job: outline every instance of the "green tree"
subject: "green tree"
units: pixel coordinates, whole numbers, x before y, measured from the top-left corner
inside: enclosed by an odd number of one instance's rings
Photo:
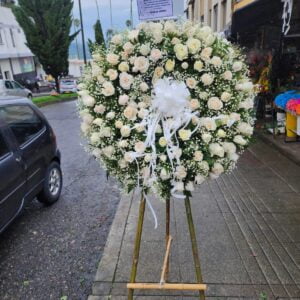
[[[94,26],[95,40],[95,42],[92,42],[89,38],[88,42],[88,46],[91,53],[92,53],[95,48],[96,45],[100,46],[104,46],[105,48],[105,42],[104,38],[101,24],[100,20],[97,20]]]
[[[70,43],[74,40],[79,31],[76,32],[70,35],[72,20],[71,14],[73,6],[73,0],[19,0],[17,5],[13,7],[13,12],[18,22],[23,29],[27,40],[27,45],[35,56],[38,58],[46,73],[52,76],[55,80],[57,91],[60,92],[59,85],[59,78],[68,74],[68,60]]]

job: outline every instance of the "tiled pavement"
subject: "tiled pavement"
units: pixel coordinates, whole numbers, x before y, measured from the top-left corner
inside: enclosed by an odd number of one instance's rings
[[[258,141],[241,157],[237,168],[232,174],[223,176],[215,181],[206,182],[194,192],[192,207],[198,242],[204,282],[208,284],[207,299],[300,299],[300,168],[268,145]],[[126,287],[130,272],[138,208],[138,194],[131,197],[122,197],[93,286],[93,295],[88,300],[125,300],[127,292]],[[154,230],[152,216],[146,208],[146,212],[137,281],[155,282],[159,280],[164,251],[164,203],[153,198],[152,203],[158,215],[159,223],[158,229]],[[180,281],[191,282],[195,281],[191,250],[183,200],[173,199],[172,204],[172,235],[174,239],[171,256],[170,281],[176,282]],[[136,291],[137,300],[197,299],[192,291],[186,293],[170,291]]]

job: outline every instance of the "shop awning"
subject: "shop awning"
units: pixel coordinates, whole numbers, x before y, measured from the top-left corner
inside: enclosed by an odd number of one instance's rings
[[[251,1],[243,1],[237,4],[241,5],[235,7],[236,11],[234,11],[232,18],[232,26],[231,31],[234,36],[240,33],[246,34],[244,33],[251,31],[255,31],[259,26],[266,25],[276,25],[281,26],[281,20],[283,5],[281,0],[259,0]]]

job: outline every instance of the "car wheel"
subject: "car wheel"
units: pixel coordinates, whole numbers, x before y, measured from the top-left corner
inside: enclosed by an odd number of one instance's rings
[[[45,204],[50,205],[56,202],[59,198],[61,193],[62,185],[62,174],[60,166],[58,162],[53,161],[49,166],[47,169],[44,183],[43,190],[37,195],[37,199],[41,202]]]

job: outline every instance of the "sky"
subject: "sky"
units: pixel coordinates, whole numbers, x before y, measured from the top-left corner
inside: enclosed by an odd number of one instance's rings
[[[104,35],[106,34],[107,29],[111,29],[110,12],[110,1],[108,0],[81,0],[82,11],[83,17],[83,25],[85,32],[85,37],[86,41],[89,38],[94,40],[94,34],[93,27],[98,17],[97,10],[96,1],[98,1],[100,18]],[[131,0],[111,0],[112,6],[112,13],[113,29],[117,30],[121,30],[127,27],[125,24],[126,20],[130,19],[130,4]],[[137,7],[136,0],[132,0],[134,25],[138,24]],[[79,18],[79,13],[78,0],[74,0],[74,7],[73,12],[74,18]]]

